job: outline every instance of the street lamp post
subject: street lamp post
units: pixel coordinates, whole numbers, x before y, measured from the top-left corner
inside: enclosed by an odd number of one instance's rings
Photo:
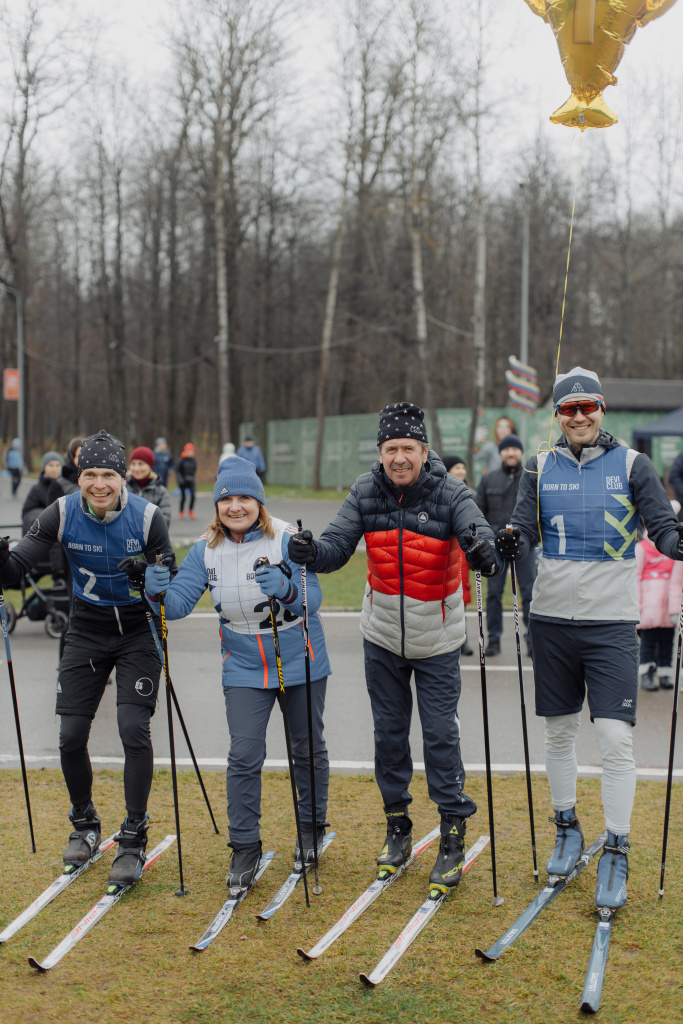
[[[522,255],[521,278],[520,315],[520,361],[528,365],[528,332],[529,310],[529,264],[530,228],[529,207],[524,183],[520,183],[522,202]],[[524,449],[526,449],[527,431],[527,413],[522,410],[521,419],[521,439]]]
[[[21,444],[21,457],[25,463],[25,388],[24,359],[24,324],[23,301],[21,291],[3,283],[6,292],[13,296],[16,302],[17,318],[16,338],[17,352],[17,367],[19,375],[19,393],[17,405],[17,435]]]

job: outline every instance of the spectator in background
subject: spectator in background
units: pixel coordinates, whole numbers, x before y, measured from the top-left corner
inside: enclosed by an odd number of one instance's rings
[[[522,464],[523,452],[522,443],[516,435],[511,434],[502,438],[498,444],[502,467],[487,473],[481,478],[475,497],[476,503],[496,534],[510,523],[517,498],[520,481],[524,472]],[[485,653],[487,657],[501,654],[500,642],[503,630],[502,596],[507,576],[507,568],[501,575],[488,581],[486,610],[487,620],[487,647]],[[535,552],[531,550],[527,557],[516,562],[516,572],[518,587],[521,594],[524,623],[528,631],[531,598],[536,572]],[[528,645],[526,653],[530,656]]]
[[[672,661],[675,627],[680,611],[683,576],[683,563],[669,558],[658,551],[645,532],[643,539],[636,544],[636,573],[640,619],[638,627],[640,637],[639,670],[640,689],[650,691],[674,688]],[[673,500],[671,504],[676,515],[681,511],[680,502]]]
[[[460,480],[468,486],[466,477],[467,469],[465,461],[459,456],[447,456],[443,458],[443,462],[449,474]],[[466,611],[472,600],[469,571],[471,567],[467,561],[464,552],[462,552],[461,568],[462,576],[462,595]],[[469,644],[466,634],[464,643],[460,650],[461,656],[472,656],[474,652]],[[475,497],[476,493],[474,489],[469,488],[471,496]]]
[[[194,520],[195,483],[197,463],[195,457],[195,446],[188,441],[183,449],[175,471],[177,481],[181,491],[179,518],[184,519],[184,507],[186,495],[189,499],[188,516]]]
[[[125,481],[129,492],[139,495],[159,508],[168,526],[170,526],[171,516],[171,504],[169,492],[153,469],[155,462],[155,453],[147,447],[141,446],[131,452],[129,464],[129,474]]]
[[[26,534],[36,518],[51,503],[49,492],[51,482],[60,476],[62,465],[61,455],[54,451],[48,451],[42,458],[42,468],[38,480],[29,491],[22,508],[22,532]]]
[[[167,488],[168,486],[168,474],[175,469],[173,457],[168,447],[166,438],[161,436],[156,439],[155,445],[153,470],[157,475],[162,485]]]
[[[59,475],[51,482],[48,495],[50,504],[59,498],[79,490],[77,460],[83,440],[83,437],[74,437],[69,441]]]
[[[479,459],[485,462],[484,472],[488,473],[501,467],[501,460],[499,450],[499,443],[502,438],[509,435],[517,435],[516,425],[509,417],[501,416],[495,420],[491,433],[491,439],[481,446],[477,453]]]
[[[262,452],[260,448],[251,437],[247,437],[244,444],[237,450],[236,455],[247,460],[253,464],[260,479],[263,482],[265,478],[266,466]]]
[[[232,457],[236,455],[235,445],[231,442],[227,442],[223,447],[222,452],[219,458],[219,466],[228,458]]]
[[[11,494],[12,498],[16,498],[18,489],[21,481],[23,465],[23,456],[20,438],[13,438],[10,448],[6,450],[4,459],[6,467],[9,471],[12,479],[12,487]]]

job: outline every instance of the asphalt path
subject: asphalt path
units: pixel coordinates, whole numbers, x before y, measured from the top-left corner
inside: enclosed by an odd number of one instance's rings
[[[204,768],[223,770],[229,745],[220,678],[220,653],[215,615],[207,611],[170,624],[169,655],[172,677],[195,752]],[[368,772],[373,771],[373,732],[369,701],[365,687],[359,617],[356,613],[326,613],[323,617],[333,673],[329,680],[325,720],[329,755],[335,771]],[[42,624],[22,619],[10,637],[26,751],[31,766],[56,766],[58,722],[54,713],[58,643],[46,635]],[[519,684],[511,614],[506,613],[501,655],[486,664],[492,762],[497,771],[519,771],[523,766]],[[672,691],[640,693],[635,741],[636,759],[641,777],[663,778],[667,769],[672,707]],[[463,759],[469,772],[484,770],[484,753],[480,670],[476,656],[462,659],[462,695],[459,708]],[[95,764],[105,767],[121,766],[122,750],[116,725],[115,685],[107,689],[91,732],[90,750]],[[316,537],[337,511],[338,502],[283,499],[267,504],[272,514],[294,522],[300,517]],[[16,736],[8,681],[0,679],[0,765],[14,767],[18,764]],[[531,763],[535,770],[543,771],[542,721],[534,715],[532,666],[528,659],[523,660]],[[176,498],[171,530],[173,539],[191,542],[201,534],[212,513],[211,495],[200,494],[196,502],[197,520],[178,520]],[[586,710],[577,742],[577,758],[583,774],[599,774],[599,754]],[[9,481],[0,479],[0,524],[6,528],[19,522],[19,512],[30,483],[22,482],[18,502],[9,499]],[[273,712],[268,733],[268,764],[276,768],[285,764],[286,752],[279,712]],[[163,695],[151,725],[157,763],[168,763],[168,736]],[[411,733],[411,745],[417,771],[423,762],[421,731],[416,712]],[[175,727],[177,754],[183,766],[190,757],[179,728]],[[683,736],[677,745],[676,777],[683,777]],[[468,632],[476,649],[477,615],[468,613]]]
[[[220,655],[216,616],[208,611],[169,624],[169,661],[175,688],[197,758],[206,769],[223,770],[229,742],[220,681]],[[333,770],[367,773],[373,771],[373,731],[369,701],[365,687],[359,617],[356,613],[326,613],[323,618],[333,673],[329,679],[325,719],[326,738]],[[58,766],[58,721],[54,713],[58,643],[47,636],[42,624],[21,620],[10,637],[26,753],[30,766]],[[506,772],[523,770],[523,758],[519,685],[511,617],[506,617],[501,655],[487,663],[487,685],[493,770]],[[663,778],[666,773],[672,702],[671,690],[640,694],[635,744],[640,777]],[[459,708],[463,759],[468,771],[483,771],[484,754],[480,670],[477,657],[462,658],[462,695]],[[90,751],[95,765],[114,768],[122,765],[122,750],[116,725],[115,687],[108,686],[91,732]],[[17,767],[17,743],[7,677],[0,679],[0,765]],[[543,771],[542,722],[534,715],[532,667],[525,657],[524,668],[531,761],[535,771]],[[599,774],[599,758],[593,730],[586,712],[577,742],[577,758],[583,774]],[[275,709],[269,726],[267,742],[269,767],[283,767],[287,760],[280,713]],[[152,724],[155,758],[159,765],[168,763],[168,736],[163,692]],[[421,732],[416,711],[412,725],[411,745],[417,771],[423,763]],[[176,724],[176,750],[181,763],[189,765],[189,753]],[[683,738],[677,748],[676,777],[683,776]],[[468,615],[471,640],[475,638],[476,616]]]

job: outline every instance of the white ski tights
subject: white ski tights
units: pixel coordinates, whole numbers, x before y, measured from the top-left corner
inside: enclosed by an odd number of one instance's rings
[[[632,749],[632,726],[628,722],[611,719],[594,719],[597,740],[602,760],[602,784],[601,788],[606,828],[620,835],[628,835],[630,827],[630,818],[635,795],[636,769]],[[545,747],[546,769],[551,792],[553,808],[557,810],[568,810],[575,806],[577,767],[575,748],[575,739],[579,726],[580,714],[545,718]]]

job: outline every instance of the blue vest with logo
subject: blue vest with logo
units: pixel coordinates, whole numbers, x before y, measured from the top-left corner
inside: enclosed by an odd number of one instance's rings
[[[635,558],[635,550],[638,516],[627,476],[627,448],[620,446],[606,451],[591,461],[581,464],[554,452],[547,453],[539,478],[540,527],[544,558],[584,561],[609,561]]]
[[[62,499],[62,519],[60,539],[71,567],[74,595],[87,602],[108,606],[132,605],[140,602],[140,596],[129,592],[128,580],[125,573],[115,567],[126,556],[142,554],[145,547],[145,510],[150,503],[138,496],[128,493],[126,504],[116,518],[109,522],[103,522],[83,511],[81,492],[77,491]]]

